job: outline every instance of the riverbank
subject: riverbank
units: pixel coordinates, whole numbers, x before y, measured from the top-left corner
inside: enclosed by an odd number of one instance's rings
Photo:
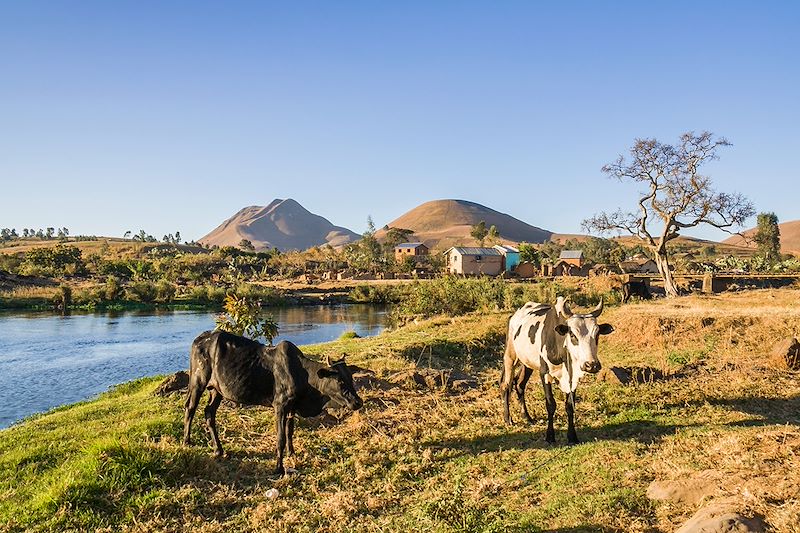
[[[356,413],[300,421],[296,437],[298,475],[273,479],[275,435],[270,410],[222,406],[218,420],[229,455],[223,460],[213,460],[205,433],[196,424],[193,448],[180,446],[183,397],[153,397],[159,377],[122,385],[96,400],[59,409],[0,432],[0,530],[249,531],[369,531],[386,530],[469,531],[671,531],[711,503],[747,517],[760,517],[775,531],[797,532],[800,521],[800,377],[765,357],[776,340],[800,329],[799,291],[771,290],[643,303],[605,310],[603,318],[617,329],[602,341],[599,355],[605,366],[625,369],[641,378],[625,386],[614,380],[616,374],[587,379],[578,392],[578,432],[584,444],[565,447],[563,406],[557,411],[557,447],[545,446],[541,390],[532,385],[528,401],[537,425],[503,426],[497,385],[507,312],[424,320],[372,338],[344,340],[303,348],[311,356],[348,354],[348,362],[373,371],[358,379],[366,407]],[[479,387],[450,389],[440,383],[396,378],[399,373],[425,367],[454,369],[478,378]],[[651,499],[658,487],[673,487],[663,499]]]
[[[231,292],[261,301],[264,306],[281,306],[356,303],[364,303],[368,300],[351,297],[352,290],[348,287],[321,289],[313,287],[278,288],[253,284],[243,284],[231,287],[209,285],[178,289],[174,287],[159,294],[156,284],[151,288],[140,285],[129,293],[121,290],[109,295],[102,284],[73,283],[69,284],[38,286],[20,286],[0,291],[0,310],[67,311],[148,310],[161,309],[184,310],[205,310],[216,311],[221,309],[225,294]],[[65,286],[69,292],[69,297],[64,296]]]

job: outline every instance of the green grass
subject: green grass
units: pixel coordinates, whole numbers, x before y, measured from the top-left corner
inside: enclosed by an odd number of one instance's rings
[[[669,314],[666,304],[656,302],[606,311],[608,321],[619,327],[601,346],[602,363],[659,367],[669,350],[687,354],[687,363],[670,358],[668,378],[640,385],[618,386],[588,378],[579,390],[577,411],[580,446],[565,447],[563,403],[558,401],[556,447],[543,442],[545,412],[540,387],[532,383],[527,400],[537,425],[503,426],[497,383],[507,313],[493,313],[427,320],[370,338],[349,338],[303,348],[312,357],[348,355],[348,362],[375,370],[374,386],[361,389],[366,405],[360,412],[299,421],[296,437],[298,475],[273,479],[275,435],[270,409],[221,407],[218,421],[228,456],[215,461],[199,420],[193,427],[194,447],[180,446],[183,397],[158,398],[150,394],[160,380],[155,378],[125,384],[95,400],[61,408],[0,431],[0,531],[434,531],[672,531],[696,509],[690,506],[648,500],[645,489],[653,479],[673,479],[714,472],[720,476],[720,495],[738,495],[743,513],[761,513],[775,530],[796,532],[800,511],[796,487],[800,485],[800,380],[797,375],[765,367],[744,339],[732,346],[728,310],[721,311],[716,324],[666,348],[657,333],[662,321],[641,318]],[[458,368],[479,377],[481,386],[460,393],[391,384],[393,373],[415,367]],[[742,339],[800,326],[797,314],[785,313],[779,317],[749,320]],[[265,493],[275,487],[279,497],[271,500]]]

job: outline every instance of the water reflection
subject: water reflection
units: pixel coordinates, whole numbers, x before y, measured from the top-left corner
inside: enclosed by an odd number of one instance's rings
[[[115,384],[145,376],[173,372],[188,367],[189,345],[200,332],[214,328],[214,314],[205,312],[165,311],[154,313],[117,311],[100,314],[72,314],[63,316],[44,313],[0,313],[0,429],[23,417],[63,404],[87,399]],[[312,306],[272,309],[280,328],[276,342],[285,339],[300,345],[329,341],[338,338],[344,331],[353,330],[361,336],[377,335],[384,327],[386,312],[382,307],[363,305],[343,305],[339,306]]]

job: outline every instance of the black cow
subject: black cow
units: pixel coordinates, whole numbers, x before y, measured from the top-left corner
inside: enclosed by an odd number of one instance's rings
[[[623,296],[623,303],[627,303],[631,296],[638,296],[644,299],[651,299],[652,297],[646,283],[642,281],[628,281],[623,284],[622,288]]]
[[[277,431],[277,475],[285,474],[283,460],[285,447],[291,457],[294,453],[293,440],[294,414],[312,418],[320,414],[328,403],[333,402],[357,411],[364,403],[355,391],[351,373],[343,359],[325,365],[306,358],[298,347],[286,340],[273,347],[219,330],[203,333],[196,338],[191,347],[188,393],[185,405],[184,430],[184,445],[190,445],[190,426],[201,396],[206,389],[210,389],[210,400],[204,412],[207,425],[213,439],[216,457],[223,456],[223,449],[216,429],[216,412],[223,399],[250,405],[270,405],[274,407]]]

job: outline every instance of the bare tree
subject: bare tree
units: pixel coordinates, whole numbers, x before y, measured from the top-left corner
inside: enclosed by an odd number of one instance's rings
[[[739,193],[722,193],[714,190],[710,177],[700,174],[700,167],[707,162],[718,159],[717,149],[731,145],[725,138],[715,139],[712,133],[706,131],[696,136],[693,131],[681,135],[678,145],[663,144],[654,139],[637,139],[630,151],[630,161],[621,156],[614,162],[603,167],[602,171],[609,177],[644,185],[648,189],[640,193],[637,210],[627,212],[620,209],[613,213],[601,212],[582,222],[583,227],[589,231],[628,233],[639,238],[651,249],[663,280],[667,296],[676,296],[678,292],[670,270],[667,243],[678,237],[682,230],[704,224],[732,233],[731,228],[740,226],[755,213],[752,203]]]

